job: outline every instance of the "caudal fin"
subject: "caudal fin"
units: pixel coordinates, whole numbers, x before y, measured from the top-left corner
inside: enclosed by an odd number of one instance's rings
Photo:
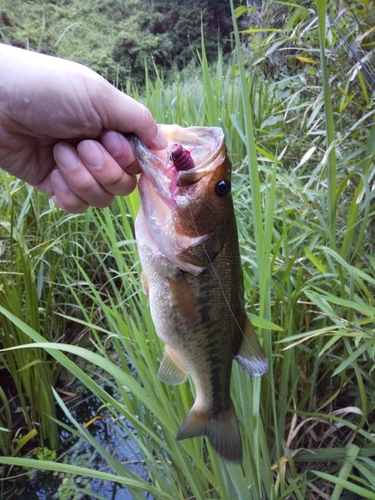
[[[236,416],[233,406],[217,415],[209,416],[192,408],[180,428],[175,439],[180,440],[201,436],[206,436],[217,453],[224,459],[233,462],[238,463],[242,463],[242,448],[240,432]]]

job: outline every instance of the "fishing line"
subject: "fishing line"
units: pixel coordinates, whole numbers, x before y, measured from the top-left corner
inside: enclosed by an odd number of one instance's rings
[[[210,256],[203,242],[201,244],[206,255],[208,261],[214,273],[225,301],[231,314],[239,329],[244,339],[247,341],[246,337],[243,330],[240,325],[236,317],[226,296],[225,291],[218,274],[214,266]],[[200,236],[195,223],[192,211],[190,205],[188,205],[192,223],[193,223],[194,229],[198,237]],[[183,189],[181,184],[179,184],[179,188]]]
[[[203,242],[201,244],[218,283],[222,294],[229,310],[233,318],[241,333],[244,340],[245,340],[249,346],[250,344],[245,335],[243,330],[236,317],[226,295],[224,287],[210,257],[210,256]],[[261,376],[266,378],[270,384],[271,387],[289,411],[293,412],[296,410],[289,406],[291,405],[284,399],[276,388],[273,382],[266,372]],[[195,231],[198,237],[200,236],[195,223],[192,211],[190,205],[188,205],[192,223]],[[183,187],[179,181],[179,186],[182,191]]]
[[[370,71],[367,66],[362,60],[359,56],[356,51],[345,36],[329,12],[327,12],[328,17],[331,23],[332,24],[347,47],[363,70],[370,79],[375,86],[375,78]]]
[[[353,26],[349,24],[348,17],[350,17],[345,14],[349,11],[355,20],[357,26],[359,31],[361,31],[362,39],[366,33],[363,29],[359,20],[356,14],[353,10],[353,6],[346,7],[344,2],[342,5],[343,8],[337,8],[333,0],[330,3],[332,8],[336,14],[336,24],[338,24],[338,20],[341,19],[343,24],[345,28],[348,33],[353,33]],[[366,52],[361,48],[358,42],[358,35],[355,39],[360,52],[362,52],[366,57]],[[368,64],[372,69],[372,74],[375,74],[375,66],[369,60]],[[366,32],[368,34],[372,29]],[[367,53],[368,56],[371,52]],[[329,15],[329,12],[326,13]]]
[[[247,340],[243,330],[240,325],[236,317],[226,296],[225,291],[218,274],[214,266],[210,256],[203,242],[200,242],[206,255],[208,261],[213,271],[218,283],[223,296],[229,310],[241,333],[244,339]],[[197,238],[201,236],[197,228],[190,205],[189,203],[188,206],[192,223],[197,236]],[[179,179],[178,184],[181,190],[181,191],[185,191]]]

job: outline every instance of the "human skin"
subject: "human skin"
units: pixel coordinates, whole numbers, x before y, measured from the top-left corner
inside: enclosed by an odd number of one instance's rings
[[[116,195],[124,196],[133,191],[136,185],[135,174],[140,172],[131,148],[123,133],[131,132],[139,136],[149,149],[161,150],[167,147],[167,140],[158,128],[148,109],[110,84],[95,72],[84,66],[73,62],[1,44],[0,45],[0,167],[9,173],[50,195],[55,204],[67,212],[78,213],[84,211],[88,206],[103,207],[108,206]]]

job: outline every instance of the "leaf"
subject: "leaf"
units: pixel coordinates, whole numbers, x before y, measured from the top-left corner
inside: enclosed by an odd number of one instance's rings
[[[38,434],[37,430],[35,429],[31,429],[26,435],[21,437],[18,442],[18,444],[14,450],[12,452],[12,456],[16,456],[25,445]]]
[[[353,364],[357,359],[360,356],[371,348],[371,343],[369,342],[364,342],[360,347],[354,350],[354,352],[341,362],[338,366],[334,371],[332,375],[332,377],[336,376],[347,368],[349,367],[353,368]]]
[[[284,115],[280,114],[275,114],[277,115],[272,115],[262,122],[261,127],[261,128],[265,128],[269,126],[273,126],[284,121]]]
[[[318,64],[318,62],[307,57],[301,56],[293,56],[297,59],[302,62],[308,63],[311,64]]]
[[[319,271],[323,274],[327,274],[328,272],[325,267],[323,263],[307,248],[305,248],[304,251],[307,256]]]
[[[248,12],[248,9],[246,5],[241,5],[237,7],[236,6],[235,13],[236,18],[238,18],[244,14]]]
[[[125,485],[132,488],[148,491],[159,498],[167,500],[174,500],[175,497],[163,492],[144,481],[132,479],[83,467],[62,463],[40,460],[21,458],[13,458],[0,456],[0,463],[7,465],[12,465],[40,470],[53,471],[80,476],[90,477],[100,479],[100,480],[113,482]]]
[[[359,485],[343,479],[334,476],[330,474],[325,473],[318,471],[312,470],[311,472],[315,474],[316,476],[334,484],[340,485],[344,489],[346,489],[354,493],[362,498],[370,499],[371,500],[375,500],[375,492],[369,490]]]
[[[255,327],[273,331],[284,331],[284,329],[278,325],[264,318],[261,318],[250,313],[248,315],[250,319],[251,322]]]

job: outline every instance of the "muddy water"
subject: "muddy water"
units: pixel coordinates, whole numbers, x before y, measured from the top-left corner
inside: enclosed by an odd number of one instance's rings
[[[96,479],[80,477],[71,478],[65,475],[54,473],[44,473],[38,472],[33,479],[29,481],[23,492],[16,495],[19,500],[93,500],[91,493],[100,495],[100,498],[111,500],[131,500],[134,498],[125,487],[116,483],[103,482]],[[145,467],[139,464],[139,457],[134,445],[129,438],[124,447],[125,437],[121,429],[110,419],[98,419],[88,427],[93,436],[111,455],[124,463],[129,463],[128,468],[146,480],[148,475]],[[73,437],[64,429],[60,430],[60,441],[64,451],[60,452],[58,461],[111,473],[113,472],[99,454],[93,451],[89,445],[80,439]],[[92,419],[99,414],[100,401],[92,396],[87,398],[82,397],[80,403],[70,410],[75,419],[82,425]],[[58,418],[69,425],[64,415],[60,414]],[[87,493],[79,493],[77,488],[86,489]],[[151,496],[145,493],[145,498],[152,500]]]

